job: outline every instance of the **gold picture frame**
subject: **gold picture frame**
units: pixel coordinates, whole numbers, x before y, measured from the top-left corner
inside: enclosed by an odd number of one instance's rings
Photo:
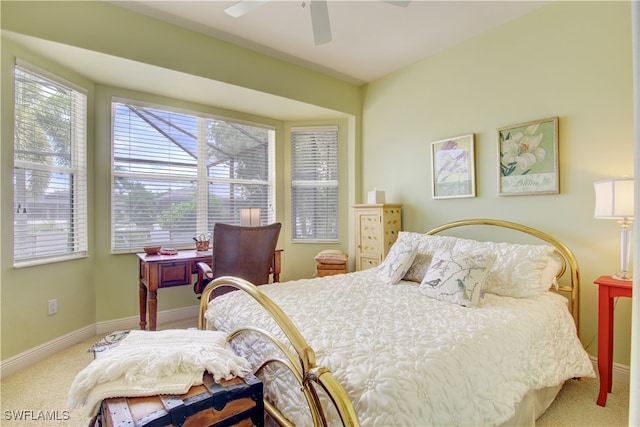
[[[548,194],[559,194],[558,145],[558,116],[539,120],[498,128],[498,159],[499,169],[498,194],[502,196]]]
[[[432,185],[432,198],[437,199],[476,197],[475,184],[474,133],[455,137],[436,141],[431,143]]]

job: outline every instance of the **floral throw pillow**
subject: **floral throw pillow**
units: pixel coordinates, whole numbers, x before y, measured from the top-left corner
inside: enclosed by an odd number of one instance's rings
[[[398,239],[393,245],[382,263],[379,267],[378,277],[387,284],[397,284],[404,276],[412,264],[416,255],[415,247],[413,243],[405,240]]]
[[[420,292],[425,295],[439,300],[456,303],[466,307],[473,307],[478,305],[484,282],[496,258],[494,254],[472,254],[443,250],[435,253],[428,270],[419,287]]]

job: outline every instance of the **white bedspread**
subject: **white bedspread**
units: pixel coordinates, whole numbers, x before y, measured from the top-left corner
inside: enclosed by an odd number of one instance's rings
[[[536,300],[501,297],[488,294],[478,308],[467,308],[429,298],[418,292],[418,283],[402,282],[397,285],[385,285],[376,278],[376,269],[349,274],[260,286],[283,309],[316,352],[317,364],[328,367],[350,396],[362,424],[367,426],[416,425],[499,425],[512,417],[517,404],[528,391],[559,384],[573,377],[595,376],[592,365],[578,338],[564,298],[550,292]],[[276,328],[258,305],[240,292],[233,292],[211,302],[206,319],[217,329],[228,331],[249,323]],[[299,425],[309,425],[299,401],[290,405],[285,413]],[[252,346],[250,353],[257,354],[268,351],[266,346],[247,339],[243,345]],[[280,396],[276,404],[282,410],[281,402],[293,398]]]

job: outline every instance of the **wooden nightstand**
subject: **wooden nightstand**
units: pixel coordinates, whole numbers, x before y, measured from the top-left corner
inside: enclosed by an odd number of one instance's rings
[[[598,406],[605,406],[608,393],[612,391],[613,339],[613,306],[614,298],[619,297],[632,297],[632,281],[624,281],[615,279],[610,276],[601,276],[593,282],[599,286],[598,299],[598,368],[600,379],[600,389],[597,401]]]

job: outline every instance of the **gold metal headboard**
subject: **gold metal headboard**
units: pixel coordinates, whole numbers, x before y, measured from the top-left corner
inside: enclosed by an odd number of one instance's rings
[[[501,227],[518,231],[532,236],[546,242],[555,247],[555,251],[559,258],[562,264],[561,268],[557,276],[559,278],[564,275],[568,267],[570,275],[569,285],[560,285],[558,290],[569,294],[570,306],[570,311],[575,322],[577,331],[579,328],[579,297],[580,279],[578,263],[576,258],[572,251],[562,242],[550,235],[539,230],[517,223],[495,219],[467,219],[452,222],[439,226],[425,233],[430,235],[439,233],[446,230],[458,227],[484,225]]]

